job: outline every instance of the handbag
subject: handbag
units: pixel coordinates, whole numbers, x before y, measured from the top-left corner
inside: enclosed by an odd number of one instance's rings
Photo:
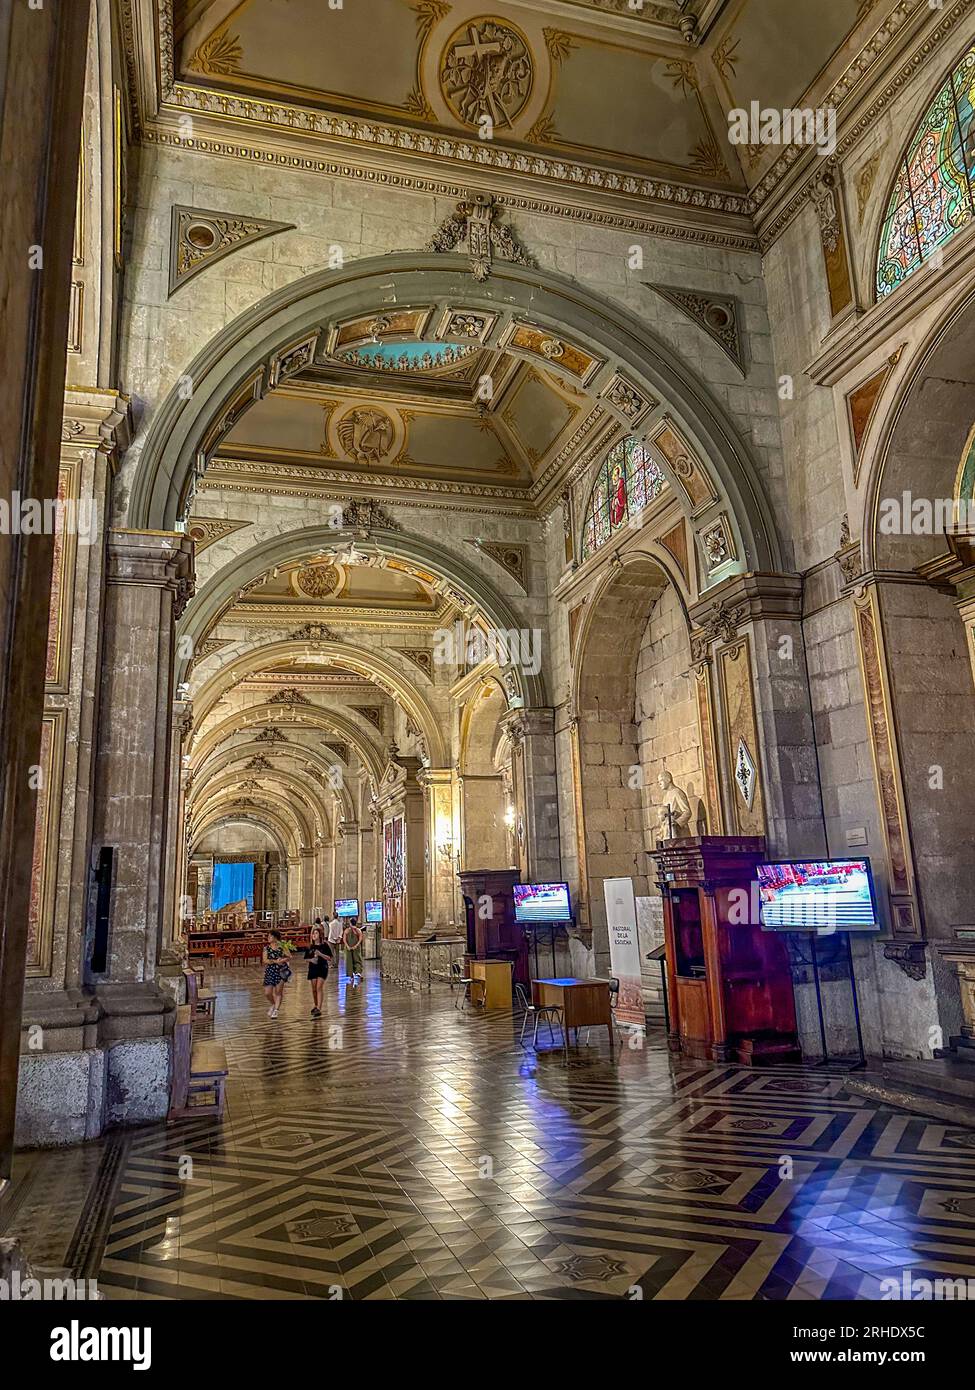
[[[289,982],[292,978],[292,971],[290,966],[287,962],[283,962],[278,968],[279,979],[285,983]]]

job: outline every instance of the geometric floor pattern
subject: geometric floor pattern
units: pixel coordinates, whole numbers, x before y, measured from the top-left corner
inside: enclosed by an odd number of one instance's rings
[[[603,1029],[564,1062],[561,1051],[518,1046],[519,1021],[506,1014],[458,1013],[445,986],[420,995],[380,981],[372,965],[360,990],[331,978],[323,1019],[310,1020],[307,982],[295,978],[278,1021],[269,1019],[255,968],[207,972],[218,999],[213,1034],[226,1044],[230,1067],[226,1118],[150,1126],[74,1152],[89,1167],[98,1149],[112,1178],[101,1182],[104,1210],[88,1210],[74,1241],[105,1298],[538,1299],[879,1300],[889,1279],[975,1279],[975,1133],[887,1108],[845,1089],[843,1074],[797,1068],[758,1070],[675,1060],[653,1032],[644,1048],[611,1054]]]

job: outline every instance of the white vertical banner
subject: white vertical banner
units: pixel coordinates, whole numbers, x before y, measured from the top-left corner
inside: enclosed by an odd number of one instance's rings
[[[617,1022],[644,1027],[645,1021],[635,899],[632,879],[628,878],[604,879],[604,894],[607,917],[612,976],[618,978],[620,986],[616,1014]]]

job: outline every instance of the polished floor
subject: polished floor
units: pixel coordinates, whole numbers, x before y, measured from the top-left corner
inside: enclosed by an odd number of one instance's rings
[[[255,968],[207,972],[219,996],[213,1034],[226,1043],[231,1070],[224,1123],[200,1119],[118,1133],[80,1149],[20,1158],[6,1227],[24,1236],[34,1257],[95,1278],[107,1298],[599,1299],[798,1300],[882,1298],[885,1278],[975,1279],[975,1131],[888,1109],[845,1088],[843,1074],[799,1069],[765,1071],[673,1061],[656,1034],[641,1051],[624,1048],[612,1061],[603,1029],[565,1063],[561,1051],[521,1048],[509,1014],[458,1013],[446,986],[422,995],[382,982],[371,965],[361,989],[330,979],[325,1017],[311,1021],[307,981],[291,983],[281,1017],[269,1020]]]

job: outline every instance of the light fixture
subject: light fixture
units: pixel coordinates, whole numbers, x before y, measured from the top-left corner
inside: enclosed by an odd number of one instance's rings
[[[514,806],[508,805],[504,813],[504,822],[507,828],[510,830],[514,829],[516,815]]]

